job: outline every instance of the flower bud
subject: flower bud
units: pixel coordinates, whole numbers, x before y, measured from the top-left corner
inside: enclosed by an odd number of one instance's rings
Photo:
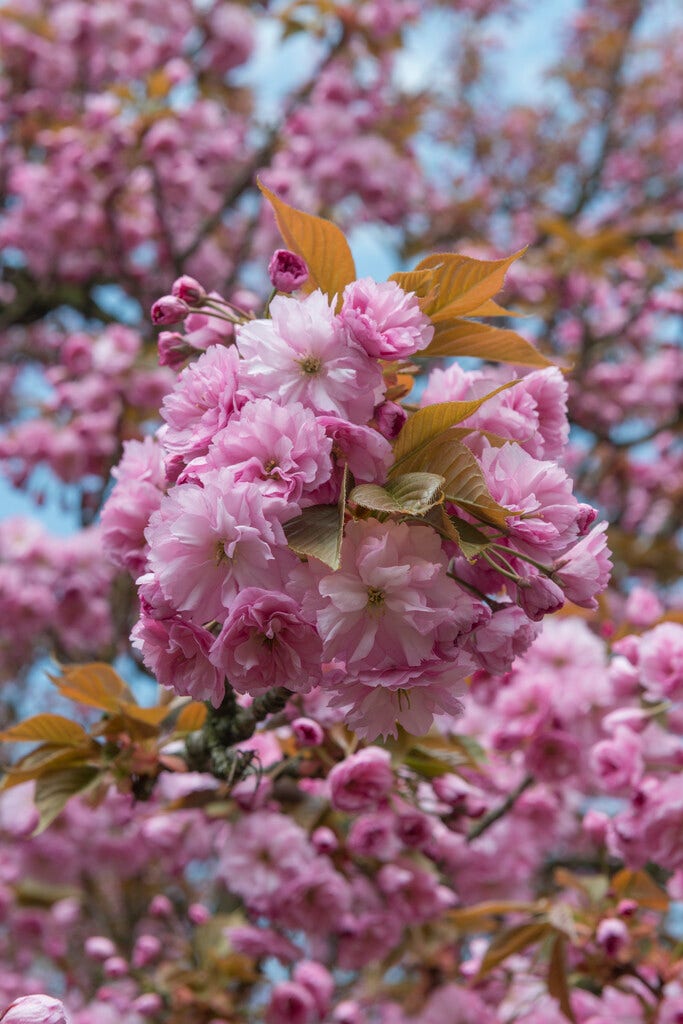
[[[318,746],[323,742],[324,736],[324,732],[321,726],[315,721],[309,718],[301,717],[292,722],[292,730],[299,746]]]
[[[151,316],[152,322],[156,325],[168,325],[180,322],[186,318],[190,311],[188,304],[178,297],[171,295],[166,295],[158,299],[153,305],[151,309]]]
[[[125,977],[129,972],[129,966],[126,960],[119,956],[113,956],[106,959],[103,966],[105,975],[110,978],[115,979]]]
[[[266,1014],[266,1024],[311,1024],[317,1017],[315,1000],[311,992],[306,987],[296,982],[284,981],[274,987]]]
[[[269,276],[274,288],[282,292],[291,292],[302,286],[308,280],[309,272],[306,262],[297,254],[284,249],[279,249],[274,252],[268,267]]]
[[[622,920],[615,918],[606,918],[601,921],[598,926],[596,932],[596,941],[603,949],[606,954],[611,957],[617,956],[620,951],[629,941],[629,934],[628,929]]]
[[[149,992],[140,995],[131,1003],[131,1009],[144,1016],[151,1016],[157,1014],[162,1007],[162,999],[157,993]]]
[[[132,963],[135,968],[145,967],[154,961],[159,955],[161,951],[161,942],[156,936],[149,934],[143,934],[136,940],[132,956]]]
[[[177,368],[183,364],[192,351],[191,347],[188,345],[184,336],[177,332],[162,331],[159,335],[157,340],[158,348],[158,358],[160,366],[168,366],[172,369]]]
[[[183,275],[173,283],[171,292],[173,296],[181,300],[191,306],[200,306],[206,297],[206,292],[200,283],[193,278],[187,275]]]
[[[95,960],[104,961],[116,955],[116,948],[113,942],[108,938],[104,936],[91,936],[86,939],[84,947],[87,956]]]
[[[390,441],[394,440],[398,435],[407,419],[407,411],[400,405],[391,401],[385,401],[375,409],[374,415],[375,423],[380,434]]]
[[[62,1002],[46,995],[36,994],[18,998],[10,1005],[0,1019],[3,1024],[70,1024],[70,1018]]]
[[[314,848],[318,853],[327,855],[337,850],[339,845],[337,837],[333,831],[325,826],[320,826],[311,834],[311,841]]]

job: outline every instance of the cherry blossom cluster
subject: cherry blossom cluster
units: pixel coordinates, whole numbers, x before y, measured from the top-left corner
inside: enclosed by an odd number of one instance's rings
[[[617,884],[622,865],[638,871],[646,860],[655,862],[671,899],[681,897],[680,818],[680,747],[683,665],[683,627],[651,592],[638,587],[608,625],[620,635],[611,648],[579,618],[556,617],[502,678],[478,671],[463,717],[440,719],[439,743],[392,753],[377,746],[351,747],[342,712],[298,694],[280,724],[268,726],[241,747],[258,755],[260,771],[227,790],[211,776],[185,772],[163,775],[150,802],[138,803],[112,790],[95,808],[89,800],[73,800],[50,830],[36,837],[30,782],[0,796],[4,924],[0,1006],[52,987],[65,962],[72,963],[62,993],[72,1024],[140,1024],[192,1012],[208,1022],[262,1009],[269,1024],[376,1024],[434,1024],[450,1007],[493,1024],[561,1024],[563,1013],[548,991],[544,958],[533,945],[478,975],[496,931],[484,915],[476,936],[458,934],[457,915],[487,900],[510,901],[511,924],[522,919],[525,900],[557,900],[555,920],[564,928],[571,971],[594,984],[571,988],[571,1005],[578,1023],[620,1019],[646,1024],[656,1007],[660,1019],[674,1023],[683,1006],[683,991],[662,958],[675,955],[673,926],[647,888],[620,895]],[[467,736],[473,756],[449,763],[442,753]],[[571,865],[578,857],[583,872],[551,878],[553,866]],[[638,978],[628,970],[637,949],[643,957]],[[295,750],[299,774],[284,772]],[[396,983],[396,965],[405,975],[406,992]],[[48,995],[42,1009],[57,1012]]]
[[[0,679],[3,683],[18,678],[32,663],[37,654],[52,653],[75,660],[104,655],[109,651],[114,638],[114,631],[110,595],[114,574],[112,566],[101,558],[102,534],[99,527],[90,527],[76,536],[60,537],[51,535],[37,521],[21,517],[5,519],[0,525]]]
[[[344,289],[339,312],[322,292],[273,297],[267,318],[245,317],[187,276],[152,308],[156,323],[188,322],[188,335],[162,333],[159,346],[167,363],[172,351],[186,355],[211,320],[234,327],[234,343],[225,344],[216,329],[207,339],[210,347],[184,368],[160,408],[164,422],[155,441],[129,442],[102,518],[106,548],[114,562],[137,576],[143,614],[132,635],[146,665],[164,685],[220,706],[227,680],[239,694],[255,696],[275,686],[306,695],[319,686],[332,706],[343,708],[350,726],[367,739],[396,732],[397,721],[412,733],[426,732],[435,714],[457,712],[462,680],[478,667],[501,672],[529,645],[543,616],[571,600],[590,609],[608,580],[609,565],[603,526],[589,532],[596,510],[575,500],[569,476],[556,463],[567,441],[566,390],[559,370],[532,372],[465,422],[465,435],[491,497],[508,511],[507,530],[497,530],[480,557],[466,559],[458,545],[415,516],[370,516],[350,497],[338,570],[315,557],[299,558],[285,534],[307,509],[334,512],[353,484],[384,484],[393,461],[392,440],[399,436],[408,415],[401,405],[385,399],[390,368],[427,348],[434,328],[413,294],[407,294],[394,282],[355,281]],[[483,371],[465,373],[457,365],[431,376],[422,405],[484,397],[500,382]],[[301,258],[280,250],[269,266],[276,287],[301,285],[308,274]]]

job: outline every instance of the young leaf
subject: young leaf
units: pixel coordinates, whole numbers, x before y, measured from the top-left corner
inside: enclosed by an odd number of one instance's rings
[[[194,732],[200,730],[203,726],[206,720],[207,714],[207,709],[205,704],[196,701],[192,701],[183,707],[177,717],[174,728],[174,732],[187,733]]]
[[[458,254],[443,253],[431,255],[420,262],[414,270],[433,269],[434,275],[433,281],[439,289],[431,308],[424,310],[436,321],[451,318],[455,316],[470,315],[503,288],[505,274],[511,264],[527,250],[523,249],[501,260],[480,260]]]
[[[32,835],[37,835],[46,829],[61,812],[71,797],[86,790],[100,776],[100,769],[84,765],[79,765],[62,769],[53,773],[47,774],[37,780],[34,799],[39,815],[39,822]]]
[[[305,509],[301,515],[285,524],[284,529],[289,547],[296,553],[302,556],[317,558],[334,570],[339,569],[343,522],[340,518],[338,505],[317,505]]]
[[[390,471],[392,475],[404,460],[425,448],[429,443],[450,427],[458,424],[472,415],[489,399],[504,390],[514,385],[517,381],[509,381],[477,400],[437,403],[418,410],[407,420],[398,437],[394,449],[394,465]]]
[[[475,980],[479,981],[489,972],[513,954],[520,951],[542,939],[552,931],[552,926],[546,921],[529,921],[515,926],[497,935],[488,947]]]
[[[491,543],[490,539],[480,530],[471,524],[457,516],[449,515],[444,508],[442,514],[442,524],[445,531],[458,545],[464,557],[471,561],[477,558]]]
[[[50,679],[58,688],[62,695],[78,703],[108,711],[117,711],[121,700],[133,703],[133,695],[126,684],[111,666],[105,663],[96,662],[62,667],[61,676],[48,675]]]
[[[277,224],[286,245],[306,261],[309,271],[309,279],[303,290],[312,291],[318,288],[329,296],[341,295],[346,285],[356,279],[354,260],[345,237],[338,227],[329,221],[293,208],[279,198],[259,180],[258,187],[273,208]]]
[[[417,472],[403,474],[395,477],[384,487],[374,484],[362,484],[353,489],[348,499],[370,510],[417,515],[422,515],[443,500],[442,486],[445,482],[443,477],[429,472]]]
[[[465,356],[540,368],[550,367],[556,365],[544,356],[528,341],[514,331],[495,327],[463,319],[458,319],[438,325],[431,343],[420,355],[427,357],[438,357]]]
[[[635,870],[623,868],[612,878],[612,889],[621,898],[630,898],[635,900],[642,906],[655,911],[666,912],[669,908],[669,900],[667,894],[650,876],[645,870]]]
[[[455,923],[459,931],[464,932],[489,930],[490,918],[511,913],[531,913],[534,909],[534,905],[530,902],[507,900],[490,900],[468,907],[451,910],[448,914],[448,919]]]
[[[405,468],[438,474],[444,478],[443,488],[446,501],[461,507],[478,518],[504,530],[507,524],[507,518],[514,513],[499,504],[490,495],[481,467],[469,448],[457,440],[452,439],[450,430],[446,430],[431,440],[427,445],[405,457]],[[475,544],[481,539],[472,535],[472,540]],[[464,535],[465,544],[469,538]]]
[[[388,280],[396,283],[407,293],[414,293],[419,297],[425,297],[429,292],[433,282],[434,273],[430,268],[425,270],[416,270],[405,272],[398,272],[391,275]]]
[[[14,764],[5,768],[6,773],[0,785],[0,790],[7,790],[26,781],[36,779],[46,774],[75,763],[83,764],[99,753],[94,740],[91,748],[73,747],[49,744],[42,745],[34,750]]]
[[[0,740],[7,742],[43,742],[59,746],[81,746],[90,742],[90,737],[83,727],[77,723],[61,715],[49,713],[44,713],[27,719],[0,733]]]
[[[558,934],[553,943],[550,957],[547,981],[549,994],[558,1001],[560,1008],[567,1019],[575,1024],[576,1018],[571,1006],[568,981],[567,977],[565,952],[566,940],[564,936]]]

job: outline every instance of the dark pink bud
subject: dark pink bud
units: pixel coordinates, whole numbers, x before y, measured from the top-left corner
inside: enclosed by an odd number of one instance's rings
[[[315,721],[309,718],[301,717],[292,722],[292,730],[297,741],[300,746],[317,746],[323,742],[324,736],[324,732],[321,726]]]
[[[206,296],[206,292],[200,283],[193,278],[187,275],[183,275],[174,282],[172,286],[172,295],[180,299],[191,306],[198,306],[202,304]]]
[[[309,272],[306,262],[295,253],[284,249],[279,249],[274,252],[268,267],[269,276],[274,288],[282,292],[291,292],[302,286],[308,280]]]
[[[615,918],[606,918],[599,923],[596,932],[596,941],[603,949],[608,956],[613,957],[617,956],[620,951],[629,941],[629,933],[627,928],[623,921]]]
[[[325,826],[320,826],[311,834],[311,839],[314,849],[321,854],[329,854],[335,852],[338,848],[339,844],[336,834],[329,828]]]
[[[70,1018],[63,1004],[58,1000],[43,994],[36,994],[18,998],[10,1005],[0,1019],[5,1024],[70,1024]]]
[[[379,433],[383,435],[389,441],[394,440],[400,432],[407,418],[407,413],[405,409],[398,404],[391,401],[386,401],[375,409],[374,417]]]
[[[578,509],[577,524],[580,537],[586,534],[597,517],[598,513],[597,509],[585,503],[580,503]]]
[[[163,331],[159,334],[158,341],[158,352],[159,364],[162,366],[168,366],[173,369],[181,366],[192,352],[191,347],[187,345],[184,336],[176,332]]]
[[[178,297],[171,295],[163,296],[154,303],[151,309],[151,316],[152,322],[156,325],[167,325],[180,322],[186,318],[190,311],[188,304]]]
[[[129,966],[126,960],[119,956],[111,956],[104,963],[104,972],[107,977],[114,979],[125,977],[129,972]]]
[[[144,993],[136,998],[131,1005],[131,1009],[144,1016],[152,1016],[158,1014],[163,1005],[161,997],[156,993],[151,992]]]

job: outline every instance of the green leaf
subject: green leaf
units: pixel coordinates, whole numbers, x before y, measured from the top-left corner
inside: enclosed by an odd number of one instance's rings
[[[471,561],[475,559],[490,545],[491,541],[483,532],[473,525],[457,516],[449,515],[445,509],[442,509],[442,528],[459,547],[464,557]]]
[[[100,776],[100,769],[93,767],[83,765],[63,769],[43,776],[37,780],[34,799],[39,815],[39,822],[32,835],[37,835],[44,831],[56,818],[64,808],[71,797],[88,789]]]
[[[341,561],[341,552],[346,502],[346,494],[348,471],[345,466],[339,502],[335,505],[322,505],[312,506],[304,510],[302,514],[284,525],[284,531],[290,548],[300,556],[317,558],[334,570],[339,568]]]
[[[442,487],[445,482],[444,478],[436,474],[425,472],[415,472],[396,476],[384,487],[374,484],[362,484],[354,488],[349,496],[349,500],[374,511],[422,515],[430,509],[443,501]]]
[[[318,288],[330,297],[337,295],[340,299],[345,286],[355,280],[356,274],[354,260],[343,232],[331,222],[291,207],[259,181],[258,187],[273,209],[278,227],[286,245],[305,260],[309,271],[309,278],[303,290],[312,291]]]
[[[405,456],[404,467],[413,471],[420,470],[440,475],[445,481],[443,488],[446,501],[459,506],[477,518],[502,530],[506,530],[508,517],[513,514],[510,510],[499,504],[490,495],[481,467],[472,452],[462,442],[452,439],[449,429],[438,435],[423,447]],[[469,534],[472,544],[478,544],[481,540],[475,535]],[[467,530],[463,541],[468,542]]]
[[[81,746],[90,742],[90,737],[83,727],[77,723],[61,715],[49,713],[44,713],[27,719],[0,733],[0,740],[7,742],[43,742],[61,746]]]
[[[457,319],[450,322],[438,325],[431,343],[420,355],[424,357],[475,357],[492,361],[504,362],[533,367],[544,368],[556,365],[544,356],[528,341],[514,331],[463,319]]]
[[[413,413],[402,428],[394,447],[394,464],[389,473],[393,474],[402,462],[423,449],[432,441],[450,427],[457,425],[471,416],[489,399],[517,383],[516,381],[509,381],[477,400],[438,403],[428,406]]]

